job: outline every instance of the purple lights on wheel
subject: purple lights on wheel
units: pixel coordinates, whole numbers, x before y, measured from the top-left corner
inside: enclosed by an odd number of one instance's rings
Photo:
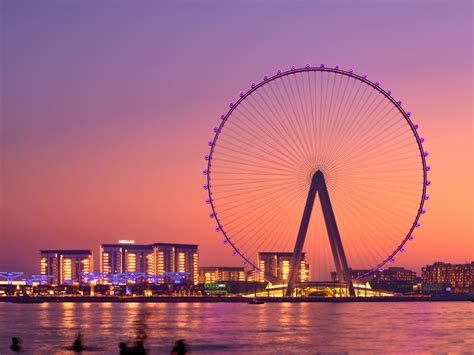
[[[343,196],[353,196],[341,192],[339,182],[352,178],[360,184],[371,177],[355,170],[344,176],[351,165],[331,160],[334,171],[317,155],[327,149],[333,152],[343,152],[346,147],[330,146],[332,142],[357,141],[367,129],[368,149],[374,148],[373,159],[377,159],[376,147],[383,144],[386,148],[378,150],[380,155],[387,151],[402,155],[395,149],[390,150],[384,140],[385,135],[389,137],[393,124],[397,125],[398,132],[407,132],[406,145],[416,153],[409,157],[416,166],[418,175],[410,175],[416,182],[416,194],[409,191],[412,196],[419,196],[409,211],[400,211],[404,215],[403,234],[392,238],[399,241],[392,247],[382,245],[380,255],[373,256],[374,261],[364,269],[374,272],[384,270],[385,263],[395,263],[395,254],[405,252],[404,244],[409,240],[413,240],[412,230],[422,227],[418,219],[427,212],[422,205],[430,198],[425,189],[432,184],[427,178],[427,173],[432,168],[425,162],[429,152],[423,149],[424,138],[417,135],[419,126],[411,121],[412,114],[402,109],[402,102],[392,98],[392,91],[382,89],[379,81],[371,82],[365,75],[356,75],[352,70],[324,64],[314,67],[307,63],[302,67],[291,65],[289,69],[277,69],[275,74],[265,75],[260,83],[252,82],[248,92],[241,91],[236,99],[230,103],[228,112],[222,115],[220,125],[213,128],[215,137],[207,143],[211,152],[204,157],[208,167],[202,173],[207,179],[207,184],[202,187],[210,194],[206,204],[211,205],[212,213],[208,216],[216,221],[215,231],[224,234],[224,243],[231,246],[233,256],[242,256],[243,264],[252,268],[258,274],[257,251],[272,252],[272,244],[265,241],[272,233],[264,231],[273,224],[278,240],[274,243],[280,243],[279,231],[286,225],[285,212],[278,212],[277,201],[291,201],[297,193],[291,194],[294,180],[298,196],[306,194],[307,178],[319,164],[327,179],[330,197],[334,200],[336,218],[344,240],[350,228],[339,225],[345,213],[337,199]],[[378,124],[366,125],[364,115],[351,114],[351,102],[358,104],[360,112],[379,114],[389,132],[376,134]],[[351,268],[357,255],[351,248],[351,243],[344,243]],[[284,247],[276,248],[280,251],[291,252],[295,241],[287,239]],[[364,150],[357,146],[352,155],[362,157],[358,163],[364,163]],[[372,100],[372,96],[379,99],[362,111],[362,106],[368,100]],[[289,226],[286,238],[296,238],[296,233]],[[267,210],[274,214],[274,221],[264,220]],[[380,170],[379,176],[388,177],[395,181],[387,171]],[[389,211],[391,200],[387,198],[381,201]],[[325,137],[332,132],[346,135],[339,137]],[[310,130],[307,136],[294,139],[303,132]],[[262,209],[267,204],[275,204],[275,208]],[[363,205],[372,203],[358,197],[353,199],[359,198]],[[285,198],[279,195],[279,188],[286,193]],[[266,195],[266,186],[274,195]],[[332,127],[333,122],[337,122],[338,126]],[[407,183],[402,188],[411,188]],[[352,159],[346,153],[345,159]],[[391,116],[383,116],[392,111]],[[332,119],[325,121],[326,115]]]

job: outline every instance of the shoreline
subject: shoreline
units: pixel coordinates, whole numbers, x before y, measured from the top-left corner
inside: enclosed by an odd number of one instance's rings
[[[197,296],[168,297],[152,296],[130,296],[126,297],[110,296],[48,296],[32,297],[10,296],[0,297],[0,302],[5,303],[27,304],[46,303],[63,303],[67,302],[82,303],[128,303],[132,302],[137,303],[248,303],[254,298],[250,297],[241,297]],[[344,303],[349,302],[353,303],[368,302],[474,302],[474,296],[467,294],[458,294],[460,295],[438,296],[403,296],[381,297],[342,297],[338,298],[322,297],[258,297],[258,299],[266,303],[313,303],[317,302],[332,303]]]

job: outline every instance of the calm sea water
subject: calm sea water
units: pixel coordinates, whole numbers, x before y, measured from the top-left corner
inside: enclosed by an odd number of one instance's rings
[[[25,354],[51,354],[72,353],[65,349],[71,345],[78,331],[83,332],[85,345],[96,347],[96,353],[118,354],[118,342],[132,341],[140,328],[144,328],[148,336],[145,345],[151,354],[168,354],[177,339],[185,338],[191,352],[205,354],[248,353],[252,354],[273,353],[296,353],[300,354],[346,352],[383,353],[398,352],[409,353],[432,352],[474,352],[474,302],[430,303],[270,303],[260,305],[221,303],[216,304],[196,303],[129,303],[125,304],[99,303],[16,304],[0,303],[0,354],[8,354],[10,337],[15,336],[21,337]]]

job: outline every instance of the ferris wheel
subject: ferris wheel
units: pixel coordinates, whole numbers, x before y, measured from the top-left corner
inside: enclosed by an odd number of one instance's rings
[[[418,125],[412,122],[411,116],[393,96],[390,91],[382,89],[379,82],[371,82],[367,77],[338,67],[312,66],[308,64],[302,68],[291,67],[288,71],[278,70],[274,76],[265,76],[260,83],[252,83],[248,91],[242,91],[237,101],[230,103],[228,112],[222,115],[220,124],[214,128],[214,138],[208,142],[210,153],[206,155],[207,167],[203,172],[207,179],[204,189],[208,191],[207,202],[212,210],[209,216],[216,220],[216,231],[223,234],[225,242],[233,248],[233,254],[242,258],[244,263],[259,272],[258,252],[293,252],[292,265],[299,265],[302,251],[316,262],[327,259],[334,263],[332,267],[352,287],[352,279],[349,269],[365,270],[361,276],[384,268],[387,263],[394,262],[397,254],[405,252],[407,241],[414,239],[414,229],[421,227],[420,216],[425,213],[424,204],[429,198],[426,187],[431,184],[426,175],[430,168],[426,162],[427,152],[423,148],[424,139],[418,134]],[[295,266],[288,280],[290,292],[295,276]],[[315,208],[318,197],[322,208]],[[316,242],[308,243],[311,235]]]

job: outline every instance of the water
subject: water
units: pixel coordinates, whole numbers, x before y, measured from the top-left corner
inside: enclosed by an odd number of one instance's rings
[[[268,303],[261,305],[251,305],[244,303],[64,303],[22,304],[0,303],[0,354],[9,354],[9,343],[12,336],[22,337],[25,354],[54,354],[71,353],[64,349],[71,345],[78,331],[83,332],[85,345],[97,347],[99,353],[118,354],[118,342],[133,340],[139,328],[144,327],[148,336],[145,344],[152,354],[169,354],[176,339],[184,338],[188,343],[192,352],[204,354],[249,353],[282,353],[353,352],[376,353],[399,352],[408,353],[431,352],[474,352],[474,304],[470,302],[427,302],[425,303]]]

